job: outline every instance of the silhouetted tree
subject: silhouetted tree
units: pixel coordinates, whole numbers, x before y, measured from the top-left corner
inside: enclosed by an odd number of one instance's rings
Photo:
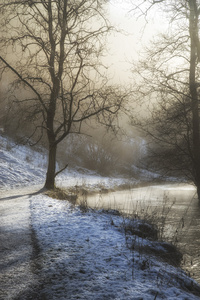
[[[39,120],[40,124],[35,127],[35,131],[41,130],[40,138],[45,130],[47,135],[49,148],[49,156],[45,187],[49,189],[54,188],[56,175],[62,170],[56,172],[56,153],[58,144],[70,133],[81,133],[82,123],[92,118],[105,125],[111,127],[126,97],[118,87],[109,86],[100,58],[103,53],[106,35],[113,29],[108,22],[105,11],[106,0],[34,0],[30,1],[26,0],[2,0],[0,5],[1,19],[1,35],[0,44],[2,49],[0,59],[2,63],[2,71],[9,69],[16,78],[12,82],[12,96],[15,102],[23,104],[28,114],[32,120]]]
[[[199,89],[200,85],[200,71],[199,73],[200,59],[199,24],[200,4],[197,0],[187,0],[175,1],[161,0],[159,1],[145,1],[145,5],[150,5],[143,8],[146,13],[151,7],[160,8],[164,15],[165,10],[170,19],[168,28],[166,28],[166,33],[162,33],[158,39],[153,42],[146,52],[146,59],[140,62],[137,72],[140,76],[142,84],[137,90],[140,99],[146,100],[148,97],[152,99],[148,107],[148,116],[139,124],[154,140],[154,157],[160,158],[160,165],[166,169],[178,171],[192,179],[197,188],[198,197],[200,200],[200,93]],[[140,3],[140,10],[143,4]]]

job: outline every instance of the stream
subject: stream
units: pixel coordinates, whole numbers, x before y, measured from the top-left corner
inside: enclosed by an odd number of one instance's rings
[[[89,207],[100,209],[101,208],[118,210],[125,214],[146,219],[150,222],[158,225],[160,238],[169,242],[173,242],[180,250],[183,254],[182,268],[190,274],[196,281],[200,283],[200,206],[196,197],[196,190],[193,185],[185,184],[170,184],[166,185],[159,185],[136,188],[128,190],[105,193],[103,191],[97,195],[87,196],[87,198],[83,197],[80,201],[86,202]]]

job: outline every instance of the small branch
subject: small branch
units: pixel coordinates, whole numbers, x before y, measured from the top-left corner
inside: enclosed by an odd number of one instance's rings
[[[55,177],[62,172],[68,167],[68,164],[66,164],[66,166],[57,172],[55,173]]]
[[[14,73],[16,74],[18,78],[28,86],[37,96],[41,104],[45,111],[47,111],[47,109],[41,96],[33,86],[25,79],[19,74],[17,70],[10,65],[2,56],[0,56],[0,60]]]

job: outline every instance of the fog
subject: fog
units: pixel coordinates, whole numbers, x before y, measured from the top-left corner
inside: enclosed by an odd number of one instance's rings
[[[168,27],[168,21],[158,9],[153,9],[148,12],[148,16],[143,15],[138,11],[133,9],[134,5],[129,1],[111,0],[109,3],[109,14],[111,22],[120,32],[114,34],[109,38],[107,47],[108,49],[108,54],[104,61],[109,65],[109,71],[108,71],[114,82],[122,84],[131,84],[133,80],[133,76],[131,70],[133,63],[136,63],[144,51],[144,47],[148,45],[152,39],[156,37],[160,33],[166,32]]]
[[[166,25],[160,22],[160,17],[159,12],[155,11],[150,12],[148,19],[133,10],[133,5],[128,1],[111,0],[108,3],[107,9],[109,16],[110,23],[118,30],[110,34],[106,44],[107,52],[103,59],[104,64],[107,65],[107,72],[111,82],[119,84],[123,86],[130,86],[133,82],[133,75],[131,70],[134,62],[138,60],[142,54],[144,46],[148,44],[151,39],[157,34],[160,29],[166,30]],[[137,164],[137,160],[141,159],[142,151],[140,148],[144,140],[137,136],[138,134],[136,130],[130,126],[128,117],[122,114],[119,123],[122,130],[118,136],[116,136],[110,132],[107,135],[106,131],[99,125],[95,130],[95,124],[90,123],[83,128],[83,133],[89,136],[82,141],[78,138],[80,147],[83,151],[84,146],[90,143],[90,154],[95,148],[96,154],[96,160],[98,160],[101,153],[105,156],[105,151],[115,157],[113,163],[120,159],[123,160],[119,163],[132,164]],[[1,97],[3,98],[10,83],[13,76],[9,71],[9,76],[6,72],[0,84]],[[73,150],[69,149],[67,144],[72,141],[68,140],[61,149],[62,157],[64,157],[63,151],[65,152],[66,150],[74,152]],[[29,133],[25,130],[30,128],[28,127],[26,122],[21,129],[20,135]],[[16,124],[14,121],[11,130],[16,135]],[[18,91],[26,98],[27,96],[27,91],[23,90]],[[130,99],[131,101],[130,106],[135,106],[134,100]],[[75,142],[77,145],[77,139],[73,138]],[[68,157],[72,159],[69,153]],[[75,164],[79,162],[76,159]],[[4,110],[0,110],[2,111],[4,116]],[[87,167],[87,163],[83,166]]]

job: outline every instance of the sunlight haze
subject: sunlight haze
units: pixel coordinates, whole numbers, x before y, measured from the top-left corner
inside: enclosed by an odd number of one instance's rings
[[[154,10],[150,13],[152,15],[147,19],[143,16],[139,15],[131,9],[133,9],[132,4],[128,2],[112,0],[113,1],[109,1],[109,10],[110,20],[113,25],[120,31],[114,34],[109,38],[107,47],[108,49],[108,55],[105,60],[106,64],[108,65],[109,71],[114,81],[118,83],[131,83],[132,77],[131,70],[131,63],[139,58],[139,56],[142,52],[143,47],[149,43],[152,38],[156,36],[159,32],[163,32],[167,28],[167,24],[162,17],[158,11]]]

